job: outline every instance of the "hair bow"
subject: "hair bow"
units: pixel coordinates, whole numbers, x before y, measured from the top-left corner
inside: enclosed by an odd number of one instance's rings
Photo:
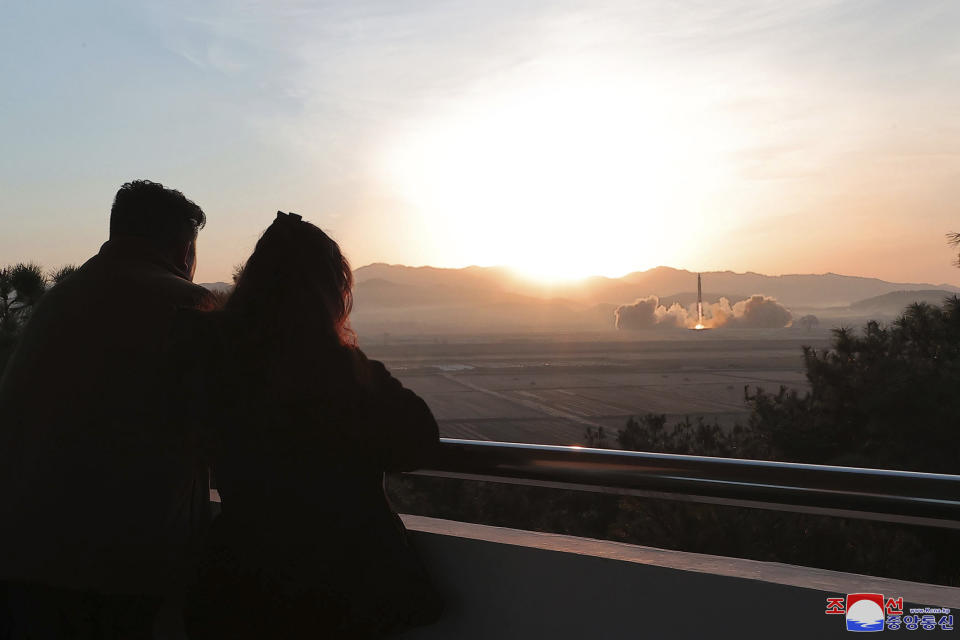
[[[276,220],[288,220],[292,222],[298,222],[302,221],[302,216],[298,214],[294,213],[285,213],[278,210]]]

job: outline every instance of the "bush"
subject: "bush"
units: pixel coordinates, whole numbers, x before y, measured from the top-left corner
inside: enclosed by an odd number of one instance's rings
[[[751,408],[748,429],[755,437],[769,440],[769,458],[793,461],[956,473],[960,464],[960,441],[957,437],[960,409],[960,300],[955,295],[941,307],[920,303],[911,305],[889,328],[871,320],[859,334],[847,328],[835,329],[832,347],[822,353],[805,346],[804,361],[811,390],[803,395],[782,388],[773,395],[759,389],[747,398]]]

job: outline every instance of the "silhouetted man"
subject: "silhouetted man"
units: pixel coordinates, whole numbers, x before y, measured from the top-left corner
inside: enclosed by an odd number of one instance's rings
[[[179,192],[148,181],[135,181],[121,186],[111,209],[109,241],[76,272],[51,290],[38,305],[0,381],[0,580],[7,581],[8,624],[17,627],[12,637],[150,637],[155,615],[180,592],[209,517],[206,467],[187,416],[177,415],[176,372],[171,370],[165,356],[173,315],[179,307],[203,307],[211,300],[207,291],[194,283],[197,232],[206,224],[203,211]]]

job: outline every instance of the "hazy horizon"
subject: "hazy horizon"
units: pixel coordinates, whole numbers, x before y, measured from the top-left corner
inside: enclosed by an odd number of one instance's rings
[[[580,281],[595,278],[620,279],[629,275],[639,273],[645,273],[661,269],[667,269],[687,272],[691,274],[729,273],[739,275],[747,275],[752,274],[768,277],[836,275],[846,277],[876,278],[892,284],[921,284],[944,285],[960,287],[960,271],[957,272],[957,282],[913,282],[889,280],[875,276],[840,273],[833,271],[810,272],[766,273],[755,270],[740,271],[720,268],[702,271],[676,266],[662,264],[643,269],[639,269],[616,275],[589,274],[575,278],[562,279],[559,283],[574,284]],[[445,269],[454,270],[477,269],[500,269],[512,271],[517,278],[536,280],[527,276],[522,272],[506,264],[481,265],[473,264],[454,267],[446,267],[428,264],[413,265],[409,264],[376,261],[361,265],[351,265],[354,272],[364,268],[380,265],[416,269]]]
[[[379,262],[449,268],[502,265],[547,282],[596,275],[616,277],[662,264],[697,272],[828,273],[936,284],[960,283],[945,233],[960,230],[955,204],[960,198],[960,3],[813,0],[773,5],[734,0],[719,2],[430,2],[327,2],[315,5],[290,1],[241,3],[22,3],[8,8],[0,30],[0,79],[5,87],[0,166],[0,264],[32,260],[49,267],[84,261],[106,240],[109,205],[121,182],[145,177],[181,190],[205,209],[210,221],[200,239],[199,282],[226,281],[278,209],[297,211],[332,234],[355,266]]]

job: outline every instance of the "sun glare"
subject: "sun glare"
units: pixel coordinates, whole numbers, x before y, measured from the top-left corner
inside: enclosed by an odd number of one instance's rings
[[[697,180],[698,163],[691,156],[690,133],[639,88],[631,83],[595,80],[578,84],[532,87],[465,104],[451,114],[435,117],[394,140],[385,155],[387,172],[397,192],[424,217],[432,233],[444,246],[433,247],[451,264],[500,264],[545,282],[569,281],[591,275],[619,276],[634,270],[681,261],[681,236],[689,236],[690,224],[681,213],[698,208],[689,185]]]

